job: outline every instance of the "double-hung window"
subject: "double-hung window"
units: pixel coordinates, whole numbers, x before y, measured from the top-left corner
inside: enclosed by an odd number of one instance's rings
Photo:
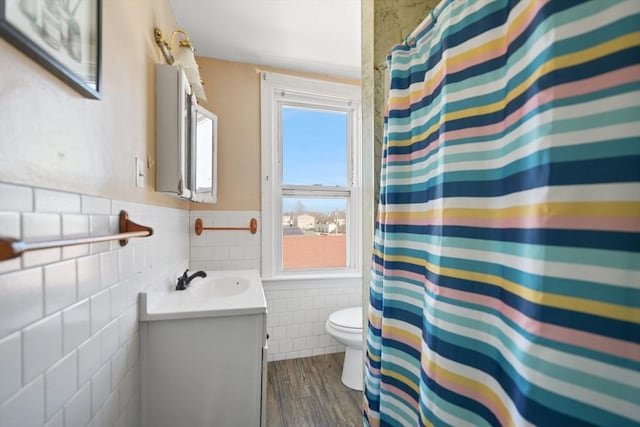
[[[361,270],[361,196],[360,155],[361,149],[360,126],[360,86],[261,72],[262,184],[262,276],[266,279],[297,277],[330,277],[359,274]]]

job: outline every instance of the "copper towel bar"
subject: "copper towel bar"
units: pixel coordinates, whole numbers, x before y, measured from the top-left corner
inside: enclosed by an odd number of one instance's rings
[[[119,233],[110,235],[100,236],[91,236],[85,237],[36,242],[25,242],[20,240],[9,238],[0,238],[0,261],[17,257],[25,252],[35,250],[76,245],[96,243],[114,240],[119,240],[121,246],[125,246],[128,242],[128,238],[141,237],[148,237],[153,235],[153,228],[137,224],[129,220],[127,212],[122,210],[119,215]]]
[[[203,222],[201,218],[197,218],[195,222],[195,231],[196,235],[201,235],[202,231],[207,230],[246,230],[251,232],[251,234],[256,234],[257,230],[257,218],[251,218],[249,227],[204,227]]]

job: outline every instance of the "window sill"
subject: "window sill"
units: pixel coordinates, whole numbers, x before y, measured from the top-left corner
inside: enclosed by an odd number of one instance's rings
[[[362,279],[362,273],[359,272],[355,273],[344,273],[322,274],[308,274],[286,275],[275,276],[268,278],[263,278],[261,279],[263,283],[282,282],[303,281],[329,281],[345,279]]]

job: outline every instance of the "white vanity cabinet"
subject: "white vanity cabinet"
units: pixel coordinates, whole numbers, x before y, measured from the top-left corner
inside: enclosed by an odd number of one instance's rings
[[[206,304],[207,284],[206,279],[185,291],[175,291],[140,294],[140,315],[142,410],[143,427],[174,427],[178,426],[201,427],[258,427],[265,424],[264,410],[266,402],[266,303],[262,289],[255,293],[258,305],[234,306],[232,301],[225,305],[225,297],[218,297],[214,302],[222,307],[208,309]],[[230,284],[240,284],[240,279],[231,279]]]

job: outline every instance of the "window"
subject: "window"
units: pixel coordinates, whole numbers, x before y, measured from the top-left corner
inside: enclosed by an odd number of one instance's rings
[[[262,142],[262,278],[313,277],[359,274],[361,270],[361,243],[360,211],[361,207],[360,148],[360,88],[356,86],[315,80],[263,72],[261,76]]]

